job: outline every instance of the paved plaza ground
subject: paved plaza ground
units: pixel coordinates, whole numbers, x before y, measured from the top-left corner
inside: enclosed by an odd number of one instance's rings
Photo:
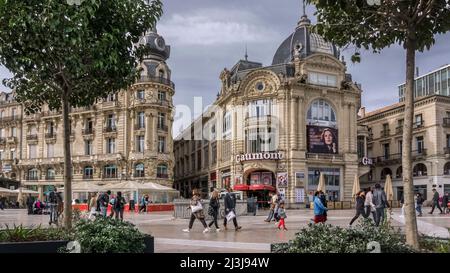
[[[313,210],[287,210],[286,225],[289,231],[281,231],[276,228],[273,222],[269,223],[264,222],[268,211],[259,211],[257,216],[238,216],[238,223],[242,226],[242,230],[236,232],[232,226],[228,231],[223,231],[222,221],[218,222],[222,231],[216,233],[214,228],[210,233],[202,233],[203,227],[197,219],[190,233],[185,233],[181,230],[188,227],[188,219],[174,219],[171,212],[152,212],[144,214],[130,213],[125,213],[123,218],[134,223],[143,232],[152,234],[155,238],[155,252],[180,252],[189,253],[202,252],[241,253],[245,252],[256,253],[270,252],[270,243],[286,242],[294,238],[296,232],[302,227],[306,226],[313,217]],[[427,214],[429,208],[425,208],[423,217],[418,218],[419,232],[429,235],[450,238],[448,230],[450,226],[450,214],[440,216],[436,211],[433,215]],[[27,226],[38,225],[48,226],[49,215],[27,215],[26,210],[18,209],[0,210],[0,224],[3,228],[4,225],[23,224]],[[327,223],[340,226],[347,227],[354,214],[354,210],[329,210]],[[392,225],[403,229],[404,221],[400,214],[400,209],[393,209]]]

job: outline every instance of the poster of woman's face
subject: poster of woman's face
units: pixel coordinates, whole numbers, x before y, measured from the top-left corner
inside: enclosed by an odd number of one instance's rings
[[[338,130],[333,128],[328,127],[314,126],[307,126],[308,148],[308,152],[314,153],[318,153],[337,154],[338,152]]]

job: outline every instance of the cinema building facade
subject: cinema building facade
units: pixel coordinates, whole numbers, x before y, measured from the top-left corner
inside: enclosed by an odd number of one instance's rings
[[[224,69],[220,76],[222,86],[215,103],[177,137],[174,142],[175,163],[174,174],[174,187],[179,190],[184,197],[189,197],[193,188],[201,189],[204,197],[214,188],[221,189],[230,186],[237,191],[242,191],[246,197],[256,196],[260,200],[267,200],[269,192],[277,191],[283,195],[289,207],[295,207],[312,199],[313,190],[317,189],[320,172],[325,175],[328,199],[337,201],[350,200],[354,178],[358,173],[357,135],[358,137],[357,112],[360,107],[361,91],[360,86],[352,82],[351,75],[347,74],[345,62],[339,59],[339,53],[335,46],[324,41],[322,37],[310,32],[310,21],[304,14],[293,33],[279,46],[271,65],[265,67],[260,63],[250,61],[246,58],[237,62],[230,70]]]

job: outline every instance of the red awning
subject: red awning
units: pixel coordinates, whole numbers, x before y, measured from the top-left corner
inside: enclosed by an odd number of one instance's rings
[[[236,184],[238,185],[234,185],[233,189],[239,191],[247,191],[249,190],[249,186],[245,184]]]
[[[249,190],[255,191],[260,190],[266,190],[275,192],[276,190],[276,188],[270,185],[255,184],[250,186],[249,185]]]

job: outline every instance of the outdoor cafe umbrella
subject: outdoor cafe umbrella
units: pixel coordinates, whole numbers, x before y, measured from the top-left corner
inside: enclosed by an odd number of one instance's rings
[[[22,192],[22,194],[27,194],[38,195],[39,193],[39,192],[27,189],[21,188],[14,190],[13,192],[19,193]]]
[[[11,195],[15,194],[15,192],[6,188],[4,188],[0,187],[0,195],[2,195],[6,194]]]
[[[22,206],[24,202],[23,197],[22,187],[21,186],[18,190],[18,194],[17,201],[19,204],[19,206]]]
[[[325,184],[325,179],[323,173],[320,173],[319,182],[318,186],[317,191],[321,191],[325,193],[326,189]]]
[[[360,190],[360,185],[359,178],[357,174],[355,174],[354,182],[352,190],[352,200],[355,200],[357,194]]]
[[[388,202],[393,200],[393,189],[391,176],[389,174],[386,176],[386,180],[385,183],[384,188],[386,195],[387,200]]]

